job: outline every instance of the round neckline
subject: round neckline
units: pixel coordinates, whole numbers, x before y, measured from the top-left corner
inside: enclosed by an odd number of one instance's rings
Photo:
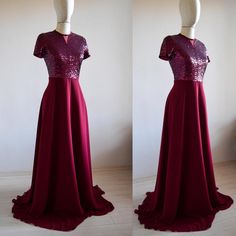
[[[59,32],[55,29],[54,31],[53,29],[53,31],[62,36],[69,36],[73,34],[71,30],[70,34],[63,34]]]
[[[185,38],[190,41],[196,41],[197,39],[196,38],[192,39],[180,33],[178,35],[183,37],[184,38]]]

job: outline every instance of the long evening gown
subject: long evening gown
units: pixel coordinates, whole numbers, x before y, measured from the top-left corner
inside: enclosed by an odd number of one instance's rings
[[[211,226],[215,215],[219,210],[223,210],[229,208],[233,202],[232,198],[217,191],[214,174],[208,127],[205,96],[203,88],[203,78],[207,64],[210,60],[207,54],[205,45],[200,41],[196,39],[190,39],[181,34],[167,36],[163,41],[159,57],[164,60],[168,60],[172,69],[174,76],[174,83],[166,101],[163,125],[158,168],[155,191],[146,193],[146,197],[143,202],[135,211],[138,215],[139,221],[148,229],[176,231],[184,232],[205,230]]]
[[[86,105],[83,96],[79,83],[79,74],[82,61],[90,56],[85,38],[72,32],[67,37],[55,30],[49,32],[40,34],[37,39],[33,55],[44,59],[48,70],[49,77],[48,84],[42,98],[39,114],[35,148],[33,172],[31,186],[23,195],[12,200],[14,204],[12,208],[13,216],[18,219],[45,228],[64,231],[72,230],[86,218],[93,215],[103,215],[113,210],[113,205],[102,197],[103,192],[97,185],[93,186],[91,167],[89,135]]]

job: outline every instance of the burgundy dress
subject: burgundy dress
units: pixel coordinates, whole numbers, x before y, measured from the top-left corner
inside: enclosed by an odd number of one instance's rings
[[[55,30],[50,32],[40,34],[37,39],[34,51],[34,55],[40,58],[44,58],[48,70],[49,76],[48,84],[42,98],[39,114],[35,148],[33,172],[31,185],[30,189],[20,196],[13,200],[14,204],[12,210],[14,217],[28,223],[50,229],[66,231],[72,230],[86,218],[92,215],[103,215],[113,210],[113,205],[102,197],[103,192],[97,185],[93,186],[92,178],[90,152],[88,123],[86,106],[79,83],[79,74],[82,61],[90,56],[85,38],[72,32],[67,37]]]
[[[228,209],[233,202],[232,198],[217,191],[214,174],[208,128],[205,96],[203,88],[203,78],[206,67],[209,61],[204,44],[200,41],[196,39],[192,40],[180,34],[177,35],[167,36],[163,41],[159,57],[164,60],[168,60],[172,69],[174,76],[174,84],[168,96],[166,103],[164,117],[158,169],[156,183],[154,192],[148,192],[146,197],[143,202],[135,211],[138,215],[140,223],[145,225],[145,228],[164,231],[166,230],[183,232],[204,230],[210,227],[215,215],[220,210]]]

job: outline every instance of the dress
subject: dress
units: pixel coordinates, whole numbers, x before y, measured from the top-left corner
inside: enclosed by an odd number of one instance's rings
[[[207,54],[205,45],[200,41],[196,39],[190,39],[181,34],[166,36],[163,42],[161,48],[159,57],[164,60],[168,60],[172,69],[174,76],[174,84],[167,98],[164,115],[161,144],[160,149],[158,170],[155,188],[153,192],[148,192],[143,202],[135,211],[138,215],[140,223],[144,224],[145,228],[164,231],[166,230],[180,232],[196,231],[205,230],[210,227],[215,215],[219,210],[223,210],[229,208],[233,202],[232,198],[217,191],[214,174],[207,119],[207,114],[205,96],[203,88],[203,78],[206,67],[210,60]]]
[[[12,213],[14,217],[28,223],[50,229],[65,231],[73,230],[78,225],[86,218],[92,215],[103,215],[113,210],[113,205],[102,197],[103,192],[97,185],[93,187],[90,152],[89,134],[86,105],[83,96],[79,83],[79,74],[82,61],[90,56],[85,38],[72,32],[67,37],[55,30],[49,32],[43,33],[38,36],[34,50],[34,55],[40,58],[44,58],[48,71],[49,77],[48,84],[42,98],[39,113],[34,158],[34,162],[31,186],[22,196],[17,196],[13,201]]]

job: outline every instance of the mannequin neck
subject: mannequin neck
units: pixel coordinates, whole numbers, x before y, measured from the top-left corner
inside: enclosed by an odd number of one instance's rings
[[[71,32],[71,24],[68,22],[58,22],[56,27],[56,31],[60,32],[62,34],[69,35]]]
[[[194,26],[190,27],[192,26],[187,27],[189,26],[182,26],[181,29],[181,34],[191,39],[195,39],[195,28]]]

